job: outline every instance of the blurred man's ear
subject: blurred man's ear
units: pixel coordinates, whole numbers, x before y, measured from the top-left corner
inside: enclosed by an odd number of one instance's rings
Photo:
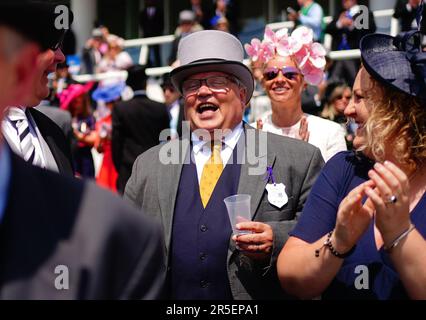
[[[11,78],[11,91],[9,97],[11,101],[7,105],[16,106],[23,105],[34,88],[33,87],[36,75],[42,72],[41,67],[37,65],[37,58],[40,53],[39,47],[35,44],[29,42],[16,52],[12,59]]]

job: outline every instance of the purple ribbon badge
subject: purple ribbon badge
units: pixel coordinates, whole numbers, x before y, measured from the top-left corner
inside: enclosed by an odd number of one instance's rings
[[[272,167],[269,167],[268,165],[267,170],[267,176],[265,177],[265,181],[268,183],[270,180],[275,186],[276,184],[274,177],[273,172],[273,171]]]

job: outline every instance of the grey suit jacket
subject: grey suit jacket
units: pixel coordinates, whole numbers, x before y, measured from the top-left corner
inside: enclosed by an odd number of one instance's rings
[[[3,219],[0,223],[0,299],[154,299],[161,298],[165,278],[165,269],[162,234],[158,226],[116,196],[90,183],[62,176],[30,165],[13,154],[8,197]]]
[[[53,121],[60,127],[64,134],[69,145],[71,145],[71,141],[73,137],[72,120],[70,112],[66,111],[54,106],[40,105],[34,108],[40,111],[48,117]]]
[[[312,186],[324,162],[319,149],[307,143],[273,134],[262,132],[245,125],[245,133],[238,143],[245,146],[244,152],[248,160],[254,156],[249,154],[251,146],[245,141],[251,136],[256,135],[259,140],[266,139],[267,143],[267,151],[263,151],[256,145],[257,160],[264,161],[265,167],[260,175],[251,175],[253,167],[247,161],[242,164],[238,190],[238,194],[251,194],[251,202],[252,220],[267,223],[272,227],[274,235],[273,250],[270,261],[265,264],[261,264],[248,258],[235,248],[234,243],[231,238],[228,253],[228,274],[234,299],[276,299],[286,297],[280,287],[276,269],[276,260],[284,244],[288,238],[288,232],[293,228],[302,209]],[[179,156],[181,160],[186,158],[190,150],[189,140],[178,141],[174,140],[164,145],[154,147],[138,157],[134,164],[131,178],[127,182],[124,197],[161,223],[165,238],[166,253],[169,254],[174,210],[180,177],[183,164],[162,164],[158,158],[167,155],[171,157]],[[270,204],[267,198],[265,175],[267,166],[272,167],[276,183],[284,183],[289,200],[287,204],[280,209]]]

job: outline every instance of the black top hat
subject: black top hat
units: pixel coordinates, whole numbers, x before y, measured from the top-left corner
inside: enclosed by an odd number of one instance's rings
[[[411,31],[394,37],[383,34],[370,34],[363,37],[360,43],[361,55],[364,67],[374,79],[385,85],[412,96],[425,100],[426,98],[426,53],[421,50],[421,34],[417,31]]]
[[[164,75],[163,73],[161,86],[162,88],[167,87],[174,87],[173,82],[172,84],[170,73],[165,73]]]
[[[136,90],[145,89],[146,85],[147,78],[146,71],[146,67],[145,67],[141,65],[133,65],[127,69],[128,75],[126,82],[126,84],[134,90]]]
[[[70,27],[73,21],[73,12],[67,7],[38,1],[28,0],[1,0],[0,5],[0,25],[5,25],[14,29],[29,39],[36,42],[41,46],[43,50],[50,49],[56,50],[62,42],[64,36],[66,32]]]
[[[62,69],[69,68],[69,66],[67,62],[65,61],[61,63],[58,63],[57,65],[57,69]]]

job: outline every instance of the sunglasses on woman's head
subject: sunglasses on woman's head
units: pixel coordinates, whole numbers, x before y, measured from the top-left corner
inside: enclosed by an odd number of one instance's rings
[[[263,75],[266,80],[271,80],[277,77],[279,72],[281,71],[282,75],[289,80],[295,80],[300,72],[297,68],[293,67],[285,67],[281,68],[273,67],[269,67],[264,70]]]

